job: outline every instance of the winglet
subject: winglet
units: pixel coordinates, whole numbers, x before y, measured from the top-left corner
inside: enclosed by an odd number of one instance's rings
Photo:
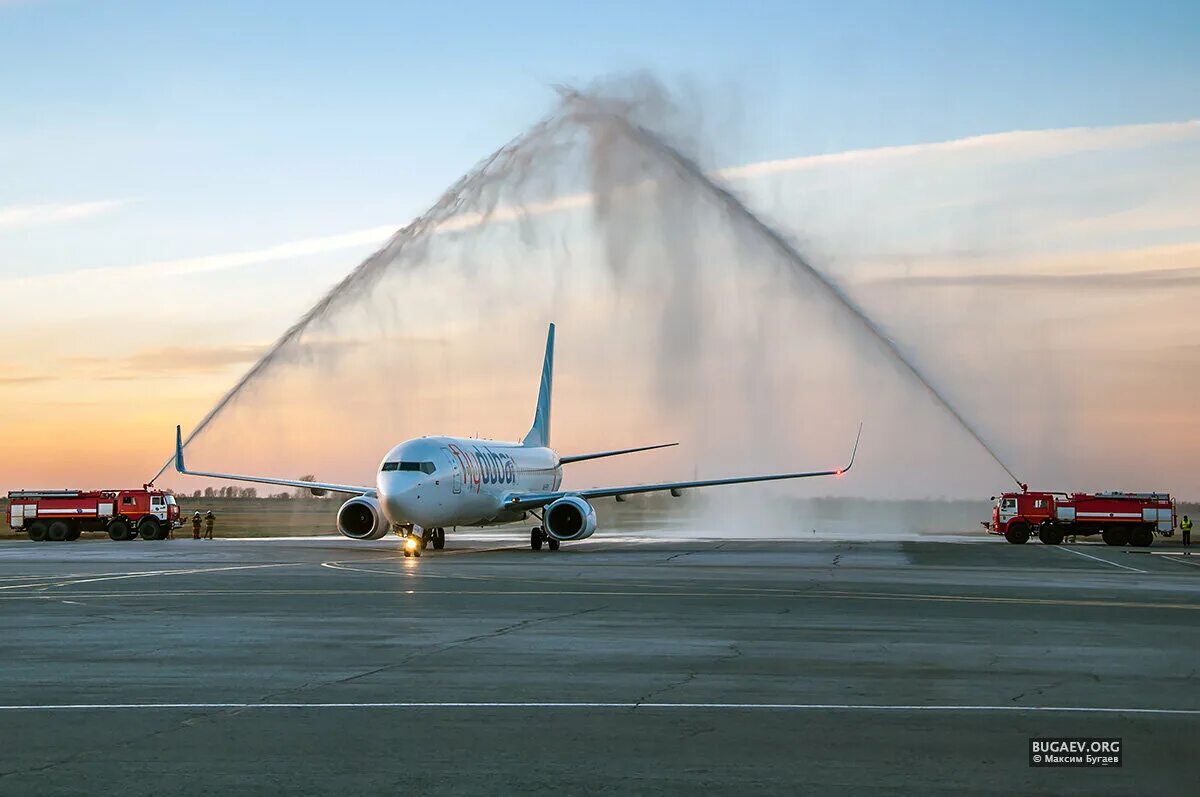
[[[531,428],[521,443],[527,447],[544,447],[549,445],[550,435],[551,399],[552,389],[555,324],[550,322],[549,326],[537,404],[534,419]]]
[[[176,444],[174,460],[176,470],[180,473],[187,473],[184,461],[181,427],[177,424],[176,431]]]
[[[850,460],[848,464],[844,468],[840,469],[836,472],[836,475],[841,475],[851,469],[854,463],[861,436],[863,424],[860,422],[859,430],[858,431]]]

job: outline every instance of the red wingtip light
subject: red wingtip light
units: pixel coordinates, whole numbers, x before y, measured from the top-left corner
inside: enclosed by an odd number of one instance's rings
[[[835,472],[835,476],[839,476],[838,477],[842,476],[844,472],[843,469],[837,469]]]

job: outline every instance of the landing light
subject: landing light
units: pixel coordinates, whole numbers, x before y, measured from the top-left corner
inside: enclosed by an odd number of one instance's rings
[[[410,536],[406,538],[404,545],[405,550],[410,551],[414,551],[419,546],[417,541],[414,537]]]

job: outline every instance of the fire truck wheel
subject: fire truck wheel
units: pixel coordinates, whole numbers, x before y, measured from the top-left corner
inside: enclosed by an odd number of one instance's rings
[[[1023,544],[1027,542],[1030,536],[1028,526],[1023,523],[1011,523],[1005,535],[1006,540],[1013,544]]]
[[[1102,538],[1105,543],[1110,546],[1123,546],[1129,542],[1129,534],[1126,529],[1118,528],[1111,528],[1103,530]]]
[[[1148,547],[1152,545],[1153,541],[1153,530],[1143,527],[1133,530],[1131,537],[1131,545],[1139,547]]]
[[[1061,544],[1063,537],[1063,531],[1053,526],[1043,525],[1038,532],[1039,539],[1043,544],[1052,545],[1056,545]]]
[[[111,540],[116,541],[123,541],[132,538],[132,531],[127,521],[120,519],[115,519],[107,526],[107,533]]]
[[[40,521],[36,521],[28,527],[28,536],[31,541],[41,542],[46,540],[48,528],[46,523]]]
[[[57,542],[66,541],[71,529],[66,522],[60,520],[51,523],[48,530],[47,535],[47,540]]]
[[[154,540],[158,538],[159,529],[159,525],[155,520],[145,519],[139,526],[139,534],[143,540]]]
[[[72,526],[67,537],[67,541],[75,541],[79,539],[82,530],[77,526]]]

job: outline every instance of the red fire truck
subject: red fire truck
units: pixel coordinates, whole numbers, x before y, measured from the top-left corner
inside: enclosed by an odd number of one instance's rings
[[[84,531],[104,531],[112,540],[131,540],[140,535],[145,540],[164,539],[170,530],[181,525],[179,508],[174,497],[147,484],[142,489],[85,491],[81,490],[46,490],[9,492],[9,524],[12,529],[26,532],[32,541],[73,541]]]
[[[1053,545],[1061,543],[1065,536],[1082,536],[1100,534],[1105,543],[1112,546],[1131,545],[1145,547],[1152,544],[1155,535],[1172,536],[1176,520],[1175,501],[1167,493],[1126,493],[1122,492],[1076,493],[1029,491],[1023,484],[1023,491],[1003,494],[994,498],[992,521],[982,523],[989,533],[1003,536],[1012,544],[1022,544],[1036,534],[1042,543]]]

